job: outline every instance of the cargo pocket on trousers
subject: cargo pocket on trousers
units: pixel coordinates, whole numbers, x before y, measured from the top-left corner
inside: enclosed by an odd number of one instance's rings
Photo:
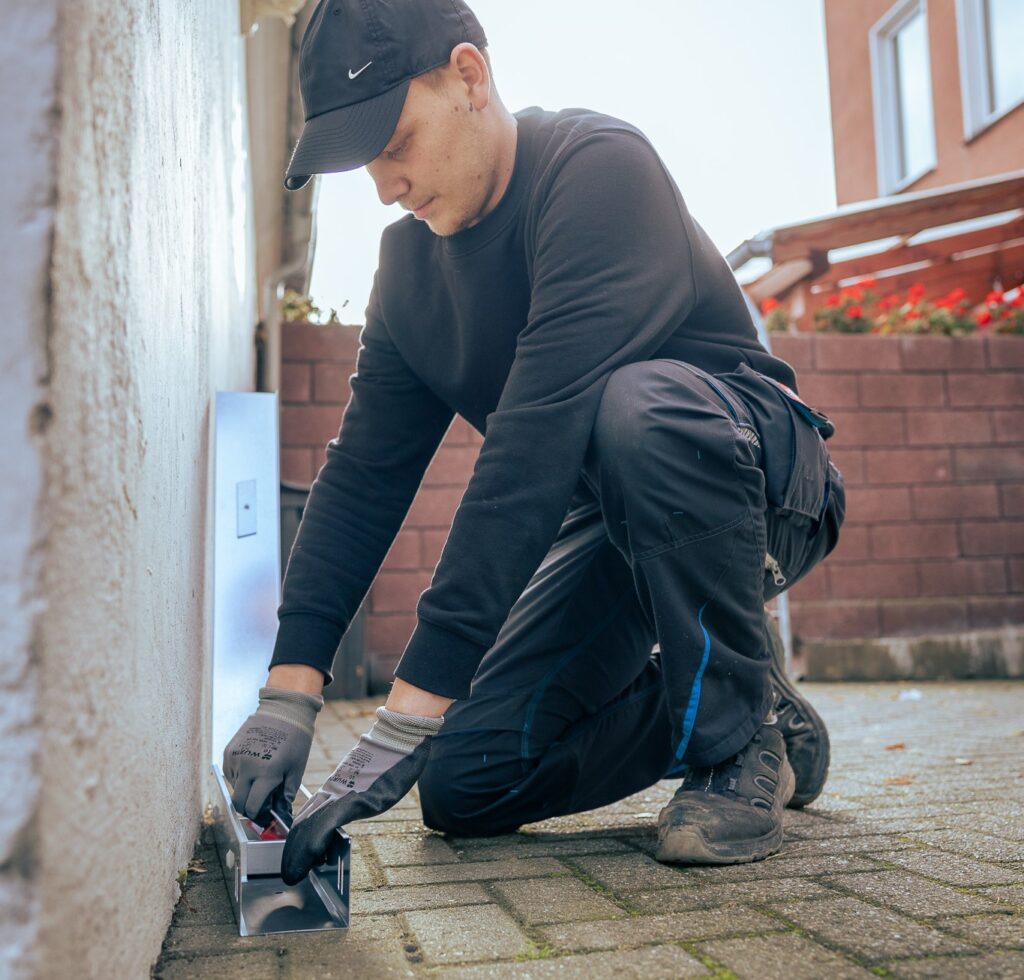
[[[835,431],[827,416],[807,405],[787,387],[768,379],[778,391],[789,415],[791,460],[784,486],[766,485],[767,513],[767,547],[764,572],[764,597],[766,601],[778,595],[808,573],[835,544],[832,533],[820,534],[833,483],[829,455],[824,440]]]

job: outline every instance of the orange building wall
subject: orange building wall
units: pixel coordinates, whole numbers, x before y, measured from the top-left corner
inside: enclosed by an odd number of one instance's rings
[[[876,169],[869,30],[895,4],[894,0],[824,0],[835,162],[837,200],[839,205],[880,196]],[[1024,105],[1019,106],[965,144],[955,0],[928,0],[927,12],[938,167],[904,190],[924,190],[1024,168]]]

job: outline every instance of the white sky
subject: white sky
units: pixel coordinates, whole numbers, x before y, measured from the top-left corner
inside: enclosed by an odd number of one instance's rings
[[[723,253],[766,228],[830,212],[835,200],[822,0],[637,0],[615,3],[603,0],[469,0],[487,34],[497,87],[511,111],[535,104],[551,110],[580,106],[623,118],[646,133],[672,173],[690,209]],[[382,207],[365,170],[321,176],[317,214],[317,249],[310,292],[321,309],[337,308],[343,322],[362,323],[377,258],[381,229],[404,214],[398,206]]]

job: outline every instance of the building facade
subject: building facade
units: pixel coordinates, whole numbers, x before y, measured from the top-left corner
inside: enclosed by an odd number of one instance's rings
[[[1024,163],[1024,4],[1013,0],[824,0],[838,204],[951,185],[1020,169]]]

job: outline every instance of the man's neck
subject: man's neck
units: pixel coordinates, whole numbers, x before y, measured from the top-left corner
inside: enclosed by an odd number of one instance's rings
[[[509,186],[514,171],[518,138],[518,124],[515,116],[502,107],[502,114],[499,120],[498,155],[494,188],[489,198],[488,204],[482,214],[481,219],[494,210],[503,198]]]

